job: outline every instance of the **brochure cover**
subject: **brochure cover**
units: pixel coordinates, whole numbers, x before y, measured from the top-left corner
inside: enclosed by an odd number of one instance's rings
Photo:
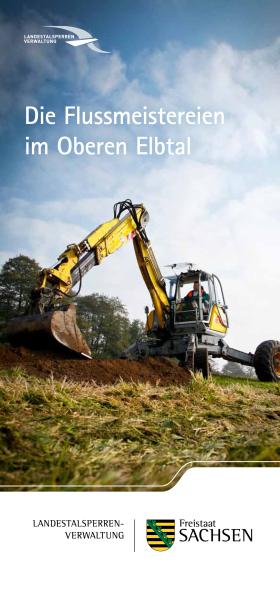
[[[275,588],[277,583],[277,551],[279,523],[280,410],[279,231],[279,99],[280,43],[278,2],[186,0],[121,0],[22,2],[15,0],[2,6],[0,14],[1,74],[0,106],[1,118],[0,379],[1,577],[5,588],[35,589],[93,587],[193,586],[198,589]]]

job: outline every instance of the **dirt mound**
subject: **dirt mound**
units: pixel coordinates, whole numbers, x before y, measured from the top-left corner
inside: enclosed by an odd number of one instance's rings
[[[144,360],[138,361],[119,359],[106,360],[74,358],[67,358],[56,353],[37,351],[32,351],[23,347],[6,347],[2,346],[0,349],[0,369],[9,369],[17,367],[24,369],[27,373],[42,377],[46,377],[52,375],[57,379],[62,379],[65,377],[72,381],[78,382],[93,381],[99,384],[105,384],[112,383],[121,378],[125,381],[149,382],[152,384],[167,385],[178,384],[185,384],[189,378],[188,372],[183,368],[177,366],[171,361],[167,359],[158,359],[152,358]]]

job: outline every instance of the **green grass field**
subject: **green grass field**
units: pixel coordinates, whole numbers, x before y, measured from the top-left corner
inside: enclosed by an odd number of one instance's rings
[[[180,467],[190,461],[280,461],[280,384],[265,384],[253,380],[213,377],[207,382],[200,375],[193,378],[187,386],[160,387],[143,384],[120,382],[114,385],[98,386],[87,384],[82,385],[66,381],[44,380],[29,376],[20,370],[0,372],[0,440],[1,450],[0,483],[10,490],[14,485],[24,490],[27,485],[34,484],[34,489],[46,489],[45,485],[57,490],[62,486],[95,485],[150,485],[159,486],[168,483]]]

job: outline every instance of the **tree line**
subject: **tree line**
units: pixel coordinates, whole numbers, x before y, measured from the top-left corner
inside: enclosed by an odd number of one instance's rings
[[[93,357],[106,358],[115,358],[144,332],[144,325],[142,321],[136,319],[131,321],[126,308],[118,297],[111,297],[96,293],[83,296],[79,296],[73,299],[77,306],[77,317],[78,323],[92,351]],[[30,293],[36,284],[38,275],[41,269],[39,264],[36,260],[23,255],[8,259],[4,264],[0,272],[0,326],[4,327],[7,321],[17,315],[23,315],[28,312]]]

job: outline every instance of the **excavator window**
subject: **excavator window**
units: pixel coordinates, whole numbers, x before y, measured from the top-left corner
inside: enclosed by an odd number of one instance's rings
[[[176,296],[177,276],[166,276],[164,277],[165,281],[169,283],[168,296],[170,301],[174,300],[176,297]]]
[[[192,322],[199,320],[206,322],[209,320],[210,311],[212,306],[214,288],[210,283],[209,277],[204,272],[203,274],[193,275],[183,277],[181,281],[178,282],[177,291],[175,317],[175,323]]]
[[[216,275],[213,275],[213,279],[215,296],[215,301],[217,304],[218,305],[222,307],[225,307],[225,302],[223,290],[220,281]]]

